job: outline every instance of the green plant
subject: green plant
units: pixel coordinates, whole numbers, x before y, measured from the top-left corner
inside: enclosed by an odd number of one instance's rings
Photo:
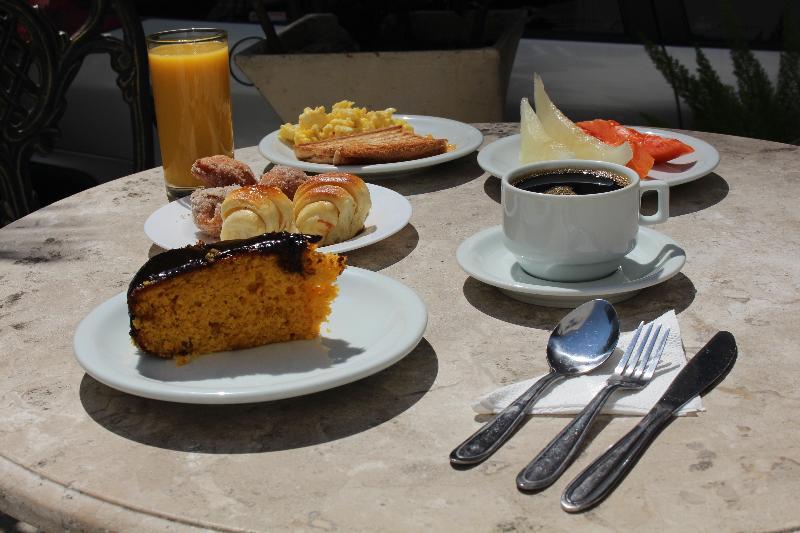
[[[779,69],[776,84],[771,82],[766,72],[744,40],[728,9],[722,9],[727,16],[732,37],[730,47],[737,87],[724,84],[700,47],[695,47],[697,66],[696,74],[690,73],[687,67],[670,55],[663,46],[647,42],[645,47],[656,68],[662,73],[680,98],[686,103],[693,115],[695,129],[800,144],[800,45],[798,35],[788,24],[789,16],[785,16],[783,28],[784,45],[780,55]]]

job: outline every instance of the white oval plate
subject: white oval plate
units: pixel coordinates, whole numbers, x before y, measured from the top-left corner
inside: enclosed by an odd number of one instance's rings
[[[336,244],[320,247],[320,251],[334,253],[346,252],[370,245],[387,238],[403,229],[410,220],[412,209],[410,204],[404,196],[392,190],[372,184],[367,184],[372,202],[372,206],[365,222],[365,229],[349,240]],[[200,231],[194,224],[191,213],[191,208],[188,197],[172,202],[158,209],[145,221],[144,230],[147,236],[157,245],[165,249],[179,248],[196,243],[199,239],[209,244],[219,240]]]
[[[594,281],[569,283],[548,281],[529,275],[518,265],[515,256],[504,246],[502,226],[498,225],[484,230],[465,240],[457,249],[457,260],[464,271],[475,279],[496,287],[509,296],[523,302],[552,307],[572,307],[595,298],[603,298],[613,303],[628,299],[643,289],[666,281],[678,273],[686,262],[685,251],[668,236],[649,228],[640,227],[636,246],[623,260],[621,267],[613,275]]]
[[[319,339],[277,343],[254,348],[203,355],[182,366],[177,366],[175,361],[144,354],[133,345],[129,336],[129,321],[125,291],[97,306],[79,325],[74,336],[74,347],[77,360],[90,376],[111,387],[141,397],[184,403],[219,404],[259,402],[303,395],[336,387],[371,375],[397,362],[413,350],[422,338],[427,322],[427,308],[414,291],[397,281],[383,275],[349,266],[338,279],[340,293],[334,301],[329,321],[321,326],[322,335]]]
[[[647,177],[664,181],[673,186],[695,180],[708,174],[716,168],[720,159],[719,154],[715,148],[703,140],[683,134],[675,132],[644,127],[634,127],[640,132],[658,135],[667,138],[673,138],[681,141],[694,148],[694,152],[676,158],[667,163],[657,164],[651,170]],[[481,149],[477,159],[479,166],[485,171],[499,177],[519,166],[520,135],[516,134],[496,140]]]
[[[420,169],[460,158],[471,153],[481,145],[484,137],[479,130],[467,124],[446,118],[412,115],[397,115],[397,117],[407,121],[418,135],[432,135],[437,138],[446,138],[450,144],[456,146],[454,150],[443,154],[409,161],[379,164],[339,166],[304,162],[297,159],[291,147],[278,138],[278,131],[274,131],[261,140],[258,147],[262,155],[274,163],[301,169],[305,171],[318,173],[335,171],[352,173],[362,176],[368,175],[372,177],[385,176]]]

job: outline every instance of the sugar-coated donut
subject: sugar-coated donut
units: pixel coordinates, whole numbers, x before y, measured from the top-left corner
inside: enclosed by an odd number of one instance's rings
[[[260,184],[277,187],[283,191],[289,199],[293,198],[298,187],[307,180],[309,176],[302,170],[282,165],[276,165],[268,171],[263,174],[259,179]]]
[[[213,156],[201,158],[195,161],[191,168],[192,175],[200,181],[207,187],[219,187],[231,185],[238,185],[243,186],[255,184],[256,180],[252,170],[245,164],[241,162],[224,155],[215,155]]]
[[[224,187],[215,187],[195,190],[190,197],[191,207],[194,224],[203,232],[215,238],[219,238],[222,226],[221,205],[227,195],[234,190],[240,188],[237,184]]]

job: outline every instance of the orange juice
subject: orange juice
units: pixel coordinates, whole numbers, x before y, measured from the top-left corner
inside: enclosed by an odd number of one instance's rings
[[[223,34],[223,40],[204,40],[200,42],[187,42],[183,39],[175,42],[165,41],[163,45],[150,39],[149,59],[151,78],[156,110],[157,125],[168,196],[181,196],[202,185],[191,174],[190,169],[196,159],[217,154],[233,155],[233,135],[231,113],[227,42]]]

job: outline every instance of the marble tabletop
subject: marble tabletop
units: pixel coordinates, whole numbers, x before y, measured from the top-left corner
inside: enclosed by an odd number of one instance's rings
[[[548,332],[565,311],[520,303],[461,272],[454,253],[460,242],[484,228],[500,223],[499,182],[479,169],[474,155],[423,171],[379,183],[406,195],[414,208],[409,226],[389,239],[349,254],[349,264],[381,272],[411,286],[428,305],[430,324],[414,352],[382,372],[349,385],[303,397],[248,405],[183,405],[139,398],[111,389],[86,375],[73,356],[73,335],[78,322],[97,305],[126,288],[134,272],[157,249],[141,229],[147,216],[166,203],[160,168],[112,181],[44,208],[0,230],[0,420],[0,510],[45,529],[366,531],[452,530],[505,531],[641,530],[656,525],[662,531],[707,530],[776,531],[800,527],[800,508],[794,503],[800,482],[800,400],[796,340],[800,314],[800,147],[714,134],[693,133],[718,148],[722,161],[714,174],[671,189],[671,218],[658,228],[682,245],[689,259],[679,275],[616,306],[625,331],[672,308],[677,312],[687,354],[692,355],[719,329],[736,334],[740,359],[726,380],[704,399],[707,412],[677,420],[664,431],[608,501],[588,512],[572,516],[560,510],[559,495],[574,476],[637,422],[636,417],[605,418],[579,459],[553,487],[537,494],[520,494],[513,483],[517,471],[566,424],[564,418],[534,417],[488,461],[470,470],[453,470],[446,459],[452,448],[480,426],[469,404],[484,392],[546,371],[545,348]],[[244,148],[236,156],[259,170],[265,163],[255,148]],[[488,142],[517,128],[512,125],[481,125]]]

